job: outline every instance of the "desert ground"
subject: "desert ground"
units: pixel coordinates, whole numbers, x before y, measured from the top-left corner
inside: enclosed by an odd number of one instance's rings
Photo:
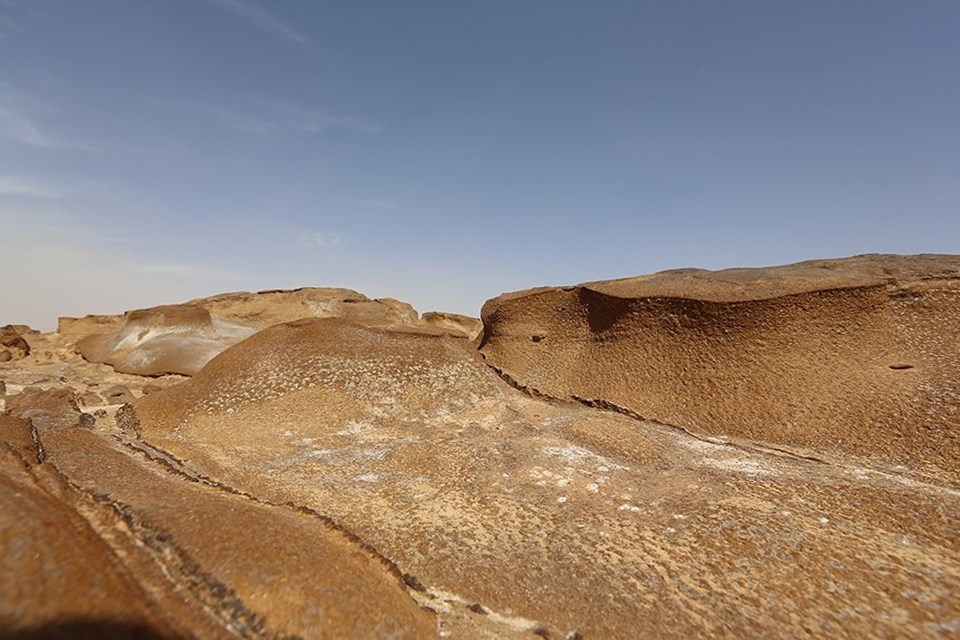
[[[960,638],[960,255],[868,255],[758,269],[676,270],[625,279],[507,293],[484,303],[480,319],[439,312],[420,313],[408,304],[341,289],[313,288],[226,294],[112,316],[64,317],[50,334],[8,324],[0,339],[0,637],[19,638],[795,638]]]

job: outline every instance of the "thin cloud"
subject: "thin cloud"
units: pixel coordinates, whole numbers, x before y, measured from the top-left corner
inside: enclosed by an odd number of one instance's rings
[[[303,132],[319,134],[334,128],[340,128],[368,134],[378,133],[383,129],[360,118],[352,116],[339,116],[316,110],[284,106],[274,106],[266,117],[252,116],[212,106],[176,101],[177,106],[215,121],[222,126],[250,134],[263,136],[277,134],[287,131]]]
[[[53,186],[17,177],[8,177],[0,176],[0,195],[9,196],[22,196],[44,198],[57,198],[63,195],[61,191]]]
[[[65,141],[44,130],[31,115],[7,106],[0,104],[0,138],[13,143],[28,146],[44,148],[59,148],[72,146]]]
[[[213,121],[218,125],[254,135],[268,135],[278,132],[281,127],[277,123],[263,119],[248,116],[224,109],[207,105],[181,101],[171,101],[167,103],[187,111]]]
[[[297,107],[286,106],[282,108],[293,116],[296,128],[303,131],[313,133],[321,133],[332,128],[345,128],[369,134],[382,132],[382,128],[355,116],[345,116],[335,115],[322,111]]]
[[[227,10],[250,25],[281,39],[303,46],[309,45],[310,41],[307,37],[285,24],[256,3],[251,0],[207,0]]]
[[[62,137],[51,132],[42,124],[41,116],[56,114],[58,110],[45,101],[15,88],[11,85],[0,80],[0,142],[24,146],[49,149],[73,149],[92,150],[88,146]]]
[[[295,242],[299,245],[312,250],[313,250],[343,245],[343,239],[341,234],[320,232],[316,231],[301,230],[292,233]]]

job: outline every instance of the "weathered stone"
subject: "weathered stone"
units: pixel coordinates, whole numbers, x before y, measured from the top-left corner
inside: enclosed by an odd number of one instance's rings
[[[135,397],[131,391],[126,386],[120,385],[114,385],[103,392],[103,396],[107,404],[125,404],[135,402]]]

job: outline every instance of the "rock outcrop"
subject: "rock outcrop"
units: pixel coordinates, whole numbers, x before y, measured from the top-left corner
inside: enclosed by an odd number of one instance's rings
[[[16,327],[8,325],[0,328],[0,361],[7,362],[14,360],[19,360],[30,354],[30,345],[23,337]]]
[[[418,314],[408,305],[333,289],[233,294],[128,314],[120,320],[84,319],[62,326],[73,334],[29,334],[30,354],[0,369],[0,528],[0,637],[259,638],[528,638],[955,637],[960,619],[960,485],[957,468],[959,258],[871,256],[762,270],[677,271],[626,280],[508,294],[486,304],[482,338],[470,340],[475,323],[450,314]],[[82,345],[118,362],[150,351],[152,340],[208,337],[226,325],[253,334],[213,355],[193,376],[141,377],[80,358],[71,344],[88,330],[101,334]]]
[[[453,314],[433,314],[421,321],[416,310],[409,304],[389,298],[373,300],[349,289],[305,288],[303,289],[232,293],[194,300],[184,304],[163,306],[129,312],[120,319],[109,316],[89,316],[80,319],[60,318],[59,329],[61,334],[73,340],[83,357],[92,362],[109,364],[122,373],[150,376],[169,374],[194,375],[214,356],[229,346],[263,328],[308,317],[344,318],[367,326],[402,328],[411,331],[435,332],[439,328],[452,334],[473,338],[478,331],[479,320]]]
[[[960,480],[960,339],[960,258],[952,256],[863,256],[842,260],[814,261],[770,269],[676,270],[635,278],[506,294],[485,303],[482,313],[485,329],[481,349],[486,361],[521,386],[550,396],[594,403],[704,434],[742,438],[795,449],[862,456],[889,464],[901,464],[955,484]]]
[[[134,407],[142,440],[205,477],[273,502],[290,502],[324,513],[396,563],[437,607],[441,630],[457,637],[628,637],[754,636],[936,634],[960,611],[947,595],[960,585],[960,559],[952,542],[959,505],[954,490],[856,466],[834,465],[745,445],[735,447],[694,438],[683,431],[609,411],[541,400],[516,390],[483,364],[465,340],[368,328],[342,320],[308,320],[272,327],[225,351],[190,381],[138,400]],[[899,595],[915,588],[916,598]]]
[[[123,325],[114,333],[89,335],[78,340],[76,346],[87,361],[110,364],[119,372],[147,376],[174,374],[191,375],[197,372],[214,356],[230,345],[252,334],[254,329],[213,319],[207,310],[197,305],[187,304],[164,306],[129,312],[125,316]]]
[[[455,335],[462,335],[472,340],[476,339],[481,335],[483,327],[482,323],[479,319],[458,314],[443,312],[425,312],[421,318],[422,323],[428,326],[447,331]]]

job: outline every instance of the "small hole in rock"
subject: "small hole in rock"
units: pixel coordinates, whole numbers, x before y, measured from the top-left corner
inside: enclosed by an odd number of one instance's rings
[[[893,370],[905,370],[912,369],[913,365],[902,363],[892,364],[888,367]]]

